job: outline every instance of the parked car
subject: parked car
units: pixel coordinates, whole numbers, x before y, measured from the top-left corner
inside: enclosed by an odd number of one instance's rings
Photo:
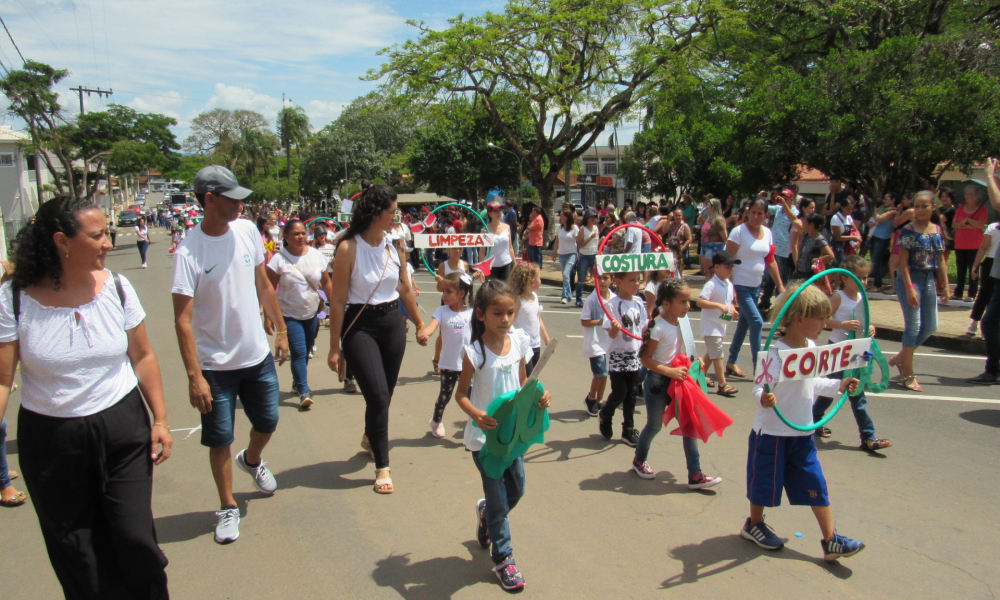
[[[139,214],[137,210],[124,210],[119,213],[118,227],[135,226],[138,224]]]

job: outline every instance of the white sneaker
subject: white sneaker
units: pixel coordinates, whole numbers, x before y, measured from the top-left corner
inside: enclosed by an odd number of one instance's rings
[[[238,508],[226,508],[215,513],[218,518],[218,522],[215,532],[215,541],[220,544],[227,544],[236,540],[239,536],[239,531],[240,513]]]
[[[443,438],[446,434],[446,432],[442,422],[437,422],[432,419],[429,422],[430,432],[433,436],[439,438]]]
[[[244,448],[237,456],[235,460],[238,467],[249,474],[253,477],[254,485],[257,490],[266,494],[273,494],[277,487],[276,481],[271,472],[266,468],[266,464],[263,460],[257,467],[252,467],[248,465],[245,459],[246,450]]]
[[[568,304],[569,301],[567,299],[563,298],[562,300],[561,298],[561,304]]]
[[[146,263],[143,263],[142,265],[142,269],[143,267],[144,269],[148,267],[147,266]]]

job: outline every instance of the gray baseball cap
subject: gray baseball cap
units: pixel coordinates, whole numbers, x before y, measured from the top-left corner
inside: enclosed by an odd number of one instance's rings
[[[229,169],[218,165],[213,165],[202,168],[196,175],[194,181],[194,190],[196,194],[212,193],[218,195],[223,195],[234,200],[242,200],[252,194],[252,190],[240,186],[236,177]]]

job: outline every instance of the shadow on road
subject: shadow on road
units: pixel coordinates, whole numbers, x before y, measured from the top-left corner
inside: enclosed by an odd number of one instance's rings
[[[431,558],[427,560],[411,563],[409,554],[398,555],[394,554],[378,561],[371,575],[374,582],[380,587],[391,587],[403,598],[408,600],[441,599],[449,598],[464,588],[480,583],[488,583],[494,581],[495,577],[492,573],[494,567],[488,551],[481,548],[477,542],[469,540],[463,543],[470,555],[469,559],[456,556]]]
[[[583,407],[579,409],[571,410],[567,410],[559,412],[549,412],[550,420],[557,421],[561,423],[581,423],[592,419]]]
[[[355,489],[372,485],[372,477],[367,475],[360,479],[345,478],[345,475],[362,471],[373,465],[367,452],[361,451],[345,461],[332,461],[313,464],[295,468],[276,474],[275,477],[281,489],[289,489],[297,487],[304,487],[317,489],[340,490]]]
[[[189,541],[201,536],[213,534],[217,519],[214,511],[200,511],[155,518],[154,521],[158,543],[164,544]],[[234,494],[242,518],[246,518],[249,514],[249,504],[251,500],[270,498],[268,495],[258,492],[240,492]]]
[[[461,448],[464,447],[464,443],[455,441],[446,437],[442,438],[437,438],[428,433],[421,438],[409,439],[390,439],[389,445],[391,450],[398,447],[421,448],[441,447],[449,449]],[[455,436],[458,440],[462,438],[461,431]]]
[[[958,414],[961,418],[972,423],[989,426],[996,428],[1000,428],[1000,409],[978,409],[976,410],[968,411]],[[8,453],[10,453],[10,443],[8,440]]]
[[[9,455],[18,454],[18,444],[16,439],[9,439],[9,437],[6,441],[6,453]]]
[[[824,568],[839,579],[848,579],[854,572],[837,562],[828,562],[820,558],[810,556],[786,547],[778,551],[768,551],[759,548],[738,534],[710,538],[698,544],[679,546],[670,550],[671,557],[683,563],[683,571],[679,574],[662,581],[661,589],[667,589],[684,584],[697,583],[700,579],[720,574],[745,564],[761,556],[766,556],[778,559],[798,560],[813,563]]]
[[[545,442],[545,446],[528,452],[525,456],[525,462],[538,463],[557,462],[589,457],[609,451],[618,444],[607,440],[599,435],[593,433],[590,437],[573,440],[552,440]],[[570,456],[573,450],[585,452],[574,456]],[[559,455],[551,459],[552,454]]]
[[[878,458],[883,459],[888,457],[884,453],[877,451],[868,451],[861,448],[860,442],[856,445],[853,444],[849,445],[836,440],[816,438],[816,446],[818,451],[842,450],[863,452],[873,458]]]
[[[638,496],[664,495],[678,493],[693,493],[685,483],[679,483],[676,477],[669,472],[663,471],[657,472],[655,480],[645,480],[640,478],[630,470],[606,473],[592,479],[586,479],[580,482],[580,489],[584,491],[606,491],[615,492]],[[712,496],[716,495],[715,490],[697,490],[701,495]]]

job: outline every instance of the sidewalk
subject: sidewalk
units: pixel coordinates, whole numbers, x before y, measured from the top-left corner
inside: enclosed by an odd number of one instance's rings
[[[965,353],[986,355],[985,343],[980,336],[974,339],[964,334],[970,322],[972,303],[956,302],[952,301],[948,306],[939,306],[939,322],[937,332],[923,345],[940,349]],[[869,299],[869,307],[872,324],[876,327],[876,338],[897,342],[901,341],[903,332],[903,318],[899,304],[895,297],[882,294],[870,294]],[[559,268],[559,263],[550,261],[546,258],[543,265],[542,276],[543,284],[562,288],[562,274]],[[696,275],[697,269],[686,269],[685,277],[692,289],[692,299],[700,292],[705,277]],[[588,295],[594,287],[588,285],[585,289]],[[692,311],[699,311],[692,301]]]

